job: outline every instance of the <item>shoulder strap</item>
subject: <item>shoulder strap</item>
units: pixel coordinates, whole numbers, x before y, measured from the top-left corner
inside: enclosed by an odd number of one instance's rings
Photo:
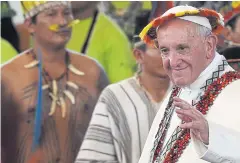
[[[94,25],[95,27],[96,19],[97,17],[99,12],[98,11],[97,9],[94,14],[92,22],[89,29],[87,37],[82,47],[81,52],[83,54],[85,54],[86,50],[88,46],[91,35],[93,31]]]

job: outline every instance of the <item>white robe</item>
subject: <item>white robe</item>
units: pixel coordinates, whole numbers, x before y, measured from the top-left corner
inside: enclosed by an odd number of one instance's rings
[[[189,144],[183,152],[183,153],[178,160],[179,163],[204,163],[208,162],[225,163],[240,163],[240,80],[236,80],[224,88],[215,100],[212,106],[207,113],[206,118],[209,124],[209,145],[205,146],[202,142],[193,137],[191,139]],[[179,96],[182,99],[186,101],[191,104],[199,101],[199,97],[205,92],[201,88],[207,84],[207,81],[211,81],[211,78],[215,78],[219,77],[226,72],[234,70],[227,64],[224,64],[225,58],[217,53],[215,57],[211,64],[203,71],[194,83],[187,87],[183,88]],[[151,153],[155,139],[155,136],[158,130],[158,127],[163,117],[164,112],[169,99],[171,92],[164,101],[157,114],[152,125],[140,159],[138,163],[149,163],[151,159]],[[173,132],[178,125],[180,124],[181,120],[179,119],[174,111],[164,144],[163,148]]]

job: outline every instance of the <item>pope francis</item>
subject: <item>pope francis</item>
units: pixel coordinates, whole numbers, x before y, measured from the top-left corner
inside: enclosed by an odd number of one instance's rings
[[[225,58],[216,52],[217,37],[216,36],[224,26],[222,15],[210,9],[199,9],[189,6],[177,6],[166,11],[162,16],[155,19],[146,26],[140,34],[140,36],[146,43],[154,45],[158,48],[162,56],[164,68],[175,86],[169,95],[166,97],[155,118],[150,131],[140,159],[138,163],[173,163],[177,162],[182,163],[203,163],[207,162],[222,163],[240,163],[240,107],[240,75],[229,66]]]

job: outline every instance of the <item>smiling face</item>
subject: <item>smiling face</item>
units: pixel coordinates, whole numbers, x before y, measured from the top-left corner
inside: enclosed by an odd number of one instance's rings
[[[181,87],[184,86],[189,85],[195,81],[203,70],[205,69],[210,62],[209,59],[213,59],[213,53],[214,45],[212,41],[207,41],[202,37],[198,34],[197,29],[198,25],[194,24],[194,23],[179,19],[175,19],[170,21],[166,24],[158,29],[157,34],[157,39],[159,48],[163,61],[163,66],[166,72],[174,84]]]

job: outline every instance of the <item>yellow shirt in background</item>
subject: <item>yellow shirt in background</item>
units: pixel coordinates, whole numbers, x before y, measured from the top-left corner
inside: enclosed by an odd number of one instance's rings
[[[113,1],[111,2],[113,6],[117,9],[125,9],[129,7],[130,3],[130,1]],[[142,1],[143,4],[142,9],[145,10],[151,10],[152,8],[152,6],[151,1]]]
[[[111,82],[114,83],[127,78],[131,77],[134,73],[134,69],[135,63],[132,52],[130,44],[127,37],[115,22],[108,17],[103,13],[99,12],[87,47],[86,55],[91,57],[97,60],[104,68]],[[72,28],[72,36],[67,46],[68,49],[80,52],[88,34],[90,26],[92,22],[93,18],[89,18],[84,20],[80,20],[80,23],[76,25]]]
[[[1,64],[3,64],[9,60],[14,57],[18,54],[14,47],[6,40],[5,39],[1,38]]]

